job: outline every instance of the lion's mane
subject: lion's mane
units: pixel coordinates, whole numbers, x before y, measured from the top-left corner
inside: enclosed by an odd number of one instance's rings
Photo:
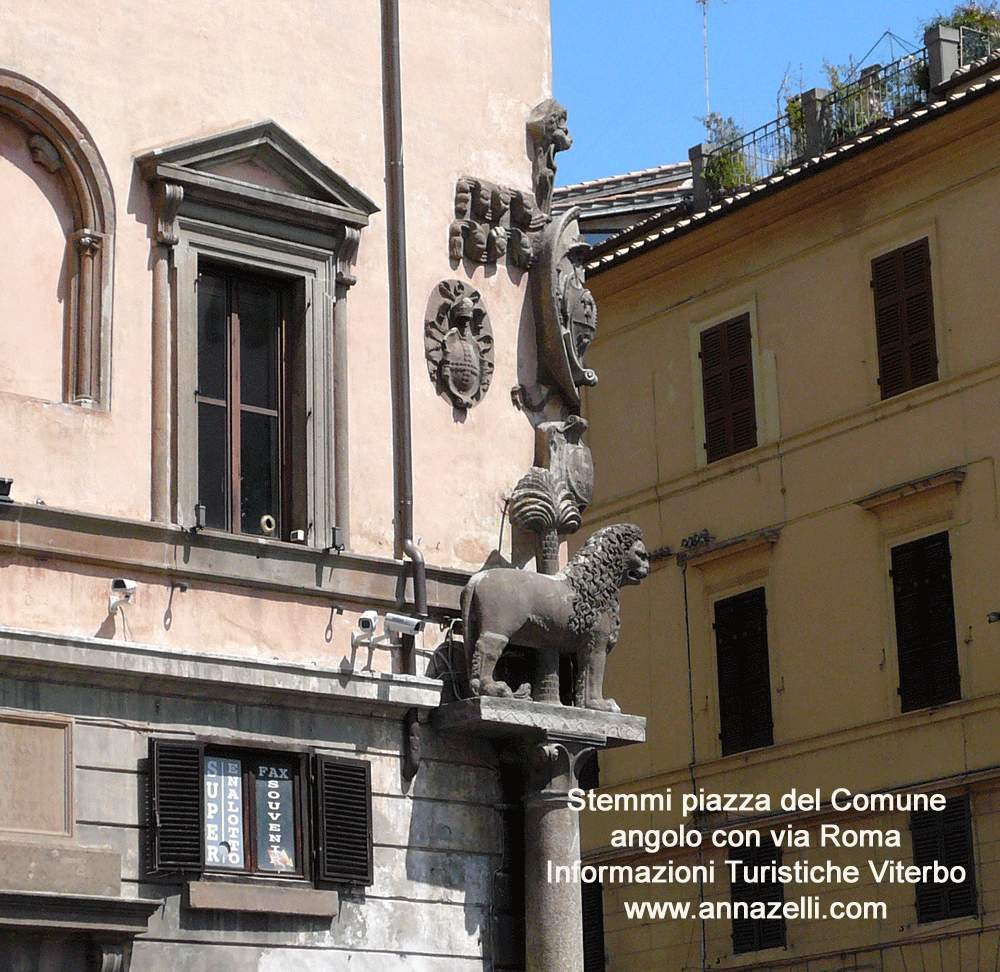
[[[615,524],[595,532],[557,576],[569,585],[573,593],[573,611],[570,621],[570,629],[574,635],[584,635],[595,626],[600,618],[612,614],[617,620],[619,591],[628,554],[634,544],[642,538],[642,530],[631,524]]]

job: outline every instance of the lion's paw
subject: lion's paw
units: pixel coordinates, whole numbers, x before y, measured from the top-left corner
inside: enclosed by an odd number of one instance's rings
[[[481,687],[481,694],[494,697],[505,698],[511,698],[514,694],[508,685],[504,682],[492,680],[484,680]]]

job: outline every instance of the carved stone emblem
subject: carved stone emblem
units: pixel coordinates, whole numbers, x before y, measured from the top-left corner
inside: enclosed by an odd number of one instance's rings
[[[578,415],[570,415],[566,422],[543,422],[536,428],[536,465],[547,468],[553,476],[565,483],[573,497],[580,513],[588,506],[592,497],[594,482],[594,468],[592,455],[587,445],[582,442],[582,436],[588,427],[587,421]]]
[[[425,352],[429,373],[439,392],[447,397],[456,409],[466,410],[477,404],[488,391],[494,368],[494,341],[489,319],[478,292],[460,280],[445,280],[437,285],[428,302],[425,318]]]
[[[572,411],[578,412],[580,405],[579,387],[597,385],[597,374],[584,365],[584,356],[595,335],[597,320],[596,302],[586,286],[582,258],[589,248],[579,237],[578,209],[574,207],[557,217],[544,231],[536,251],[536,262],[532,272],[532,285],[538,346],[539,378],[557,388]]]
[[[449,257],[456,262],[464,257],[475,263],[495,264],[506,256],[510,265],[527,270],[531,263],[534,241],[549,219],[536,206],[531,192],[512,189],[475,178],[465,177],[457,181],[455,199],[455,218],[449,229]]]

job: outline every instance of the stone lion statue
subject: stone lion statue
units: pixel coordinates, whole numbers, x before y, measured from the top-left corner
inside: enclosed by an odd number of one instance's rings
[[[592,535],[564,569],[553,576],[506,568],[485,570],[471,577],[461,596],[464,625],[469,687],[474,695],[509,697],[514,694],[509,685],[495,679],[494,671],[503,650],[509,643],[523,649],[574,654],[576,661],[575,706],[602,710],[621,711],[613,700],[602,697],[606,656],[617,641],[620,629],[619,594],[621,586],[639,584],[649,573],[649,560],[640,529],[632,524],[619,524],[603,528]]]

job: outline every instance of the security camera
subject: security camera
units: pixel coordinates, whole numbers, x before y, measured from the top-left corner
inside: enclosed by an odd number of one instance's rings
[[[386,613],[384,625],[387,631],[398,634],[411,635],[415,634],[423,630],[425,624],[424,620],[404,615],[392,613]]]
[[[376,629],[378,621],[378,613],[374,610],[367,610],[362,613],[358,619],[357,624],[359,630],[365,634],[373,633]]]
[[[110,614],[115,614],[123,604],[131,604],[137,588],[136,581],[125,578],[116,578],[111,581],[108,603],[108,610]]]

